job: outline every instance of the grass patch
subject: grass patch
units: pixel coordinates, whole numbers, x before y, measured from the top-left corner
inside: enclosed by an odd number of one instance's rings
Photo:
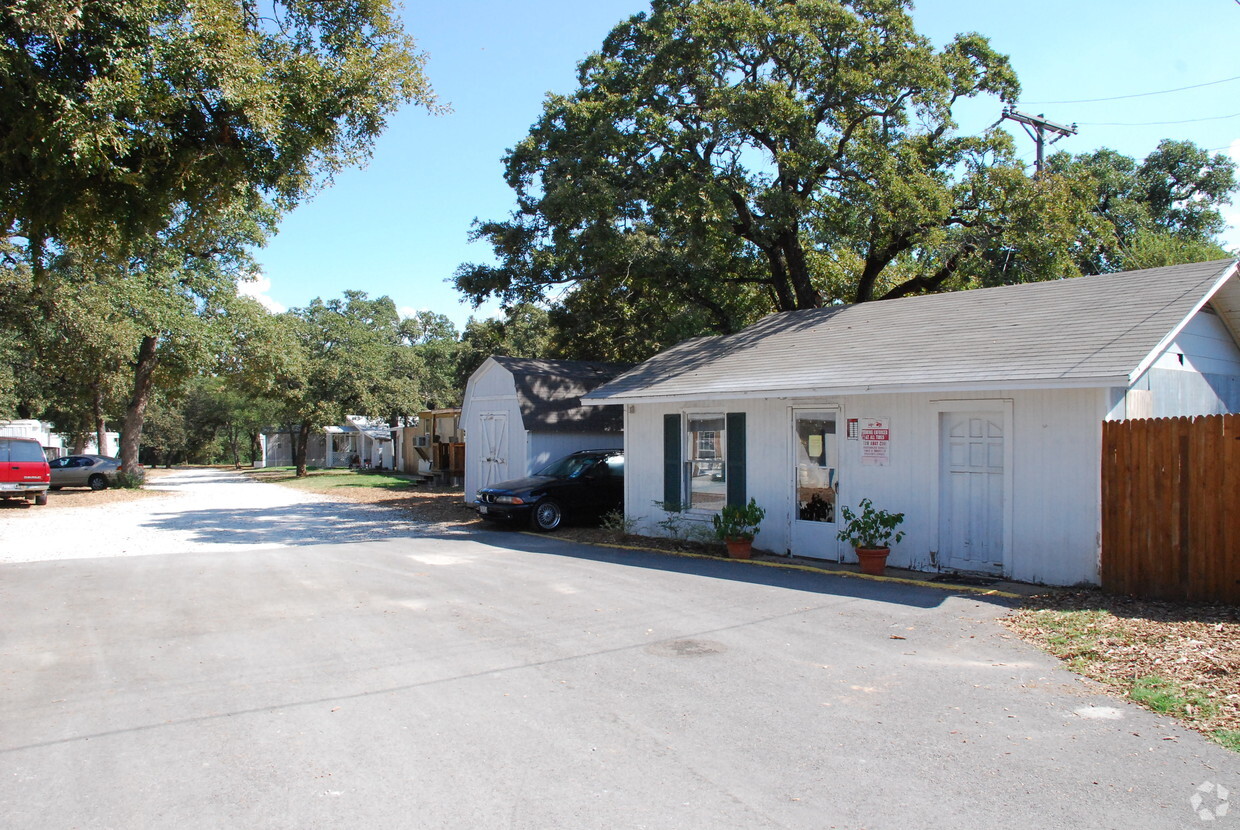
[[[1135,679],[1132,688],[1128,693],[1130,698],[1157,712],[1185,719],[1206,718],[1212,717],[1217,708],[1203,692],[1155,675],[1151,675]]]
[[[1240,752],[1240,730],[1223,729],[1219,729],[1211,733],[1211,737],[1219,744],[1226,748],[1236,752]]]
[[[407,490],[415,484],[415,479],[400,474],[378,471],[308,468],[306,477],[297,478],[295,467],[276,467],[249,471],[249,475],[257,480],[282,484],[312,491],[327,491],[339,488],[365,488],[383,490]]]
[[[1062,591],[1030,597],[1022,608],[1005,618],[1005,624],[1019,636],[1064,661],[1069,669],[1104,684],[1109,692],[1176,719],[1227,748],[1240,753],[1240,610],[1232,606],[1173,603],[1112,597],[1096,591]]]

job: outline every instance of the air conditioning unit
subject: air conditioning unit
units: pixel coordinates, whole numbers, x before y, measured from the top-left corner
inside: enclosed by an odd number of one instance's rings
[[[429,435],[416,435],[414,441],[414,445],[418,447],[425,447],[429,445]]]

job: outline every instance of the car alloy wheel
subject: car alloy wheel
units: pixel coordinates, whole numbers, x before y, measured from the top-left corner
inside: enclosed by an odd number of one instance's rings
[[[535,506],[532,516],[534,529],[544,532],[555,531],[563,522],[563,511],[558,503],[549,499],[540,502]]]
[[[91,490],[99,491],[107,488],[108,484],[107,480],[103,474],[93,474],[88,480],[88,484]]]

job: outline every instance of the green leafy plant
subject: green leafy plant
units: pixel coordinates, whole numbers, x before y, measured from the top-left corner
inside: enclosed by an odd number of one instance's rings
[[[866,498],[859,503],[860,514],[855,513],[847,506],[843,506],[839,512],[845,523],[837,535],[838,539],[847,541],[855,548],[888,548],[893,541],[898,543],[905,535],[903,531],[896,532],[896,528],[904,521],[904,513],[894,513],[874,508],[870,499]]]
[[[716,537],[722,540],[752,540],[765,516],[765,512],[752,497],[746,505],[725,505],[720,512],[711,517]]]
[[[634,531],[636,521],[626,516],[623,510],[618,509],[609,512],[604,515],[600,523],[601,528],[610,532],[623,536],[631,535]]]
[[[117,473],[114,480],[113,486],[117,488],[130,489],[138,489],[143,486],[145,479],[145,474],[140,471],[137,473],[122,472]]]

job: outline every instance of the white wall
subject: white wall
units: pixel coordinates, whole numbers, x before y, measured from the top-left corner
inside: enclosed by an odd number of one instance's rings
[[[958,400],[994,401],[1011,412],[1010,547],[1005,553],[1007,575],[1020,580],[1058,584],[1098,581],[1101,422],[1107,411],[1104,390],[1085,390],[996,392],[981,394],[909,394],[856,396],[795,402],[796,406],[839,406],[841,504],[854,506],[867,496],[880,508],[905,513],[905,539],[893,548],[890,565],[930,569],[938,548],[939,412]],[[707,407],[718,412],[747,412],[747,491],[768,511],[754,546],[781,554],[789,552],[793,509],[791,400],[714,401]],[[639,404],[626,418],[626,514],[638,524],[638,532],[659,536],[658,521],[666,516],[652,503],[663,500],[663,415],[703,407],[661,404]],[[889,466],[862,466],[859,443],[845,436],[847,418],[889,418],[891,433]],[[832,540],[821,553],[825,558],[853,559],[842,543]],[[689,518],[709,522],[709,514]]]
[[[1196,314],[1154,364],[1155,368],[1191,371],[1207,374],[1240,375],[1240,351],[1226,326],[1218,315],[1208,311],[1203,311]]]
[[[505,413],[507,417],[508,447],[508,478],[516,478],[527,474],[523,460],[527,454],[527,435],[523,427],[512,374],[489,358],[468,380],[462,404],[461,425],[465,433],[465,501],[472,504],[482,480],[480,464],[481,445],[478,437],[482,434],[481,417],[484,413]]]
[[[545,466],[552,461],[579,450],[594,449],[615,449],[623,447],[623,435],[618,433],[566,432],[538,432],[529,434],[527,462],[527,472],[531,473]]]

